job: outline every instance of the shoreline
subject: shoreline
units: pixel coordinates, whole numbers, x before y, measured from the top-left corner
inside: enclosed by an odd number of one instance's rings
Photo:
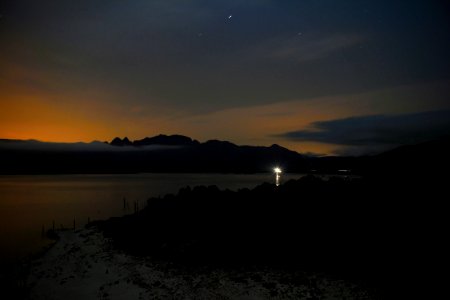
[[[169,298],[186,299],[306,299],[312,296],[318,296],[322,299],[372,299],[367,291],[356,285],[349,282],[329,278],[323,275],[300,272],[288,274],[271,270],[251,270],[195,269],[179,268],[169,263],[157,262],[148,257],[138,257],[129,255],[115,249],[109,239],[104,238],[102,233],[96,228],[59,232],[60,239],[40,257],[32,261],[27,282],[31,299],[147,299],[165,299]]]
[[[10,297],[7,299],[29,299],[29,291],[28,278],[30,274],[32,263],[42,258],[57,244],[59,237],[56,236],[52,238],[47,237],[47,242],[36,250],[25,256],[19,256],[11,260],[2,260],[1,264],[0,279],[0,286],[4,294]]]

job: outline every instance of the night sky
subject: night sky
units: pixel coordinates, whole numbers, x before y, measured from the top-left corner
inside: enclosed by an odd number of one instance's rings
[[[447,1],[323,0],[282,1],[252,0],[242,1],[226,0],[54,1],[14,1],[1,1],[0,8],[0,138],[29,139],[64,142],[110,140],[116,136],[138,139],[158,134],[184,134],[200,140],[215,139],[228,140],[239,144],[268,145],[275,143],[303,153],[332,154],[359,154],[382,150],[399,144],[420,142],[450,133],[450,6]]]

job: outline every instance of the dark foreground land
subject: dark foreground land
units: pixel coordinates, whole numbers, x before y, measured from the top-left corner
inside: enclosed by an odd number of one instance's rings
[[[7,299],[253,299],[408,299],[416,298],[433,299],[446,288],[445,274],[448,249],[446,238],[447,211],[444,204],[445,177],[430,173],[412,173],[401,176],[369,176],[364,178],[336,177],[325,180],[312,176],[290,181],[278,186],[265,183],[252,190],[224,191],[212,186],[181,189],[178,194],[149,199],[148,205],[131,215],[92,223],[85,229],[57,232],[60,240],[42,256],[30,262],[28,272],[14,288],[14,278],[2,278],[2,290]]]
[[[438,299],[447,286],[448,260],[448,211],[446,203],[449,165],[446,158],[450,145],[448,140],[404,147],[366,159],[360,177],[336,177],[326,180],[312,176],[287,182],[279,186],[265,183],[252,190],[224,191],[212,186],[181,189],[178,194],[149,199],[147,206],[128,216],[92,223],[90,228],[81,231],[61,234],[61,239],[43,258],[32,263],[30,277],[19,284],[24,294],[39,299],[56,299],[60,298],[83,299],[165,299],[169,297],[200,299],[250,299],[240,297],[246,293],[257,299]]]
[[[440,178],[429,174],[404,175],[403,177],[332,178],[327,181],[311,176],[288,182],[278,187],[271,184],[263,184],[252,190],[222,191],[213,186],[182,189],[177,195],[168,195],[162,198],[149,199],[148,206],[133,215],[96,223],[106,236],[112,238],[115,247],[135,256],[149,256],[161,261],[169,261],[183,267],[234,268],[270,268],[289,272],[297,270],[324,273],[358,283],[374,293],[375,297],[398,299],[422,294],[425,298],[433,295],[440,287],[443,281],[436,271],[436,267],[443,264],[444,255],[446,214],[443,209]]]

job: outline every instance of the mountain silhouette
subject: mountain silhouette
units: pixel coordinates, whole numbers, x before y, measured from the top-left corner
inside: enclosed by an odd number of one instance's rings
[[[227,141],[211,140],[201,143],[189,137],[180,135],[160,135],[139,140],[131,141],[126,137],[122,139],[116,136],[111,142],[73,143],[48,143],[31,140],[0,140],[1,174],[92,173],[185,172],[251,173],[260,172],[271,172],[274,166],[279,166],[287,172],[337,173],[343,170],[350,173],[365,175],[369,174],[386,176],[413,171],[431,172],[436,169],[447,168],[446,159],[450,149],[450,139],[446,138],[416,145],[404,146],[378,155],[357,157],[313,157],[300,154],[275,144],[269,147],[259,146],[240,146]]]
[[[447,171],[449,167],[450,137],[440,139],[421,143],[414,145],[405,145],[371,157],[366,158],[365,168],[370,171],[370,175],[379,176],[379,175],[395,177],[399,174],[406,176],[411,176],[411,174],[423,173],[428,174],[432,173],[437,174]]]
[[[126,136],[123,140],[118,137],[117,137],[113,139],[110,144],[116,146],[129,146],[133,145],[133,142],[132,144]]]
[[[190,146],[199,144],[199,142],[190,138],[190,137],[185,136],[181,135],[171,135],[169,136],[160,134],[160,135],[152,137],[147,137],[141,140],[139,140],[133,141],[132,145],[135,146],[139,146],[160,145],[184,146]],[[111,144],[113,144],[112,141]]]
[[[35,141],[22,141],[0,140],[0,155],[3,161],[1,173],[8,174],[77,173],[126,173],[149,172],[204,172],[239,173],[270,172],[274,166],[279,165],[292,172],[304,172],[308,170],[308,163],[305,156],[277,145],[273,145],[269,147],[245,146],[239,146],[227,141],[212,140],[202,143],[182,135],[160,135],[139,140],[131,141],[126,137],[122,139],[117,137],[108,143],[47,143]]]

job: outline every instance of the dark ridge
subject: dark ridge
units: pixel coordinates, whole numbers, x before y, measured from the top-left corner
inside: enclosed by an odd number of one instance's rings
[[[433,173],[442,174],[448,171],[450,167],[450,161],[448,157],[450,150],[450,137],[446,137],[438,140],[429,141],[414,145],[405,145],[383,153],[370,157],[365,157],[365,168],[362,173],[368,176],[381,176],[394,178],[406,173],[415,174],[431,174]],[[444,175],[443,177],[449,177]]]
[[[111,141],[110,145],[117,146],[131,146],[133,145],[127,137],[126,136],[123,140],[118,137],[116,137]]]
[[[206,147],[215,148],[223,148],[234,149],[238,147],[238,146],[232,143],[227,141],[215,140],[209,140],[202,144]]]
[[[136,140],[131,143],[135,146],[161,145],[182,146],[190,146],[198,144],[198,141],[194,140],[189,137],[181,135],[170,135],[170,136],[162,134],[154,137],[147,137],[141,140]]]
[[[44,143],[46,150],[34,150],[33,146],[25,142],[28,147],[0,147],[0,154],[5,160],[0,173],[7,174],[80,173],[127,173],[150,172],[195,172],[240,173],[271,172],[275,164],[285,167],[285,171],[298,172],[307,172],[307,162],[302,155],[281,147],[268,147],[238,146],[232,143],[224,141],[212,140],[202,143],[185,136],[176,135],[170,136],[160,135],[131,143],[127,138],[122,139],[117,137],[110,143],[111,147],[95,148],[83,148],[83,150],[67,147],[62,150],[51,144]],[[145,147],[154,145],[160,147]]]
[[[447,156],[450,151],[450,139],[444,139],[408,146],[404,146],[379,155],[359,157],[317,157],[305,156],[275,144],[269,147],[255,146],[239,146],[226,141],[212,140],[202,143],[185,136],[177,135],[170,136],[160,135],[155,137],[132,142],[127,138],[116,138],[110,143],[111,147],[98,142],[89,144],[78,143],[68,144],[48,143],[33,141],[0,140],[0,150],[1,174],[47,174],[70,173],[136,173],[140,172],[197,173],[244,173],[271,172],[274,166],[280,166],[285,172],[298,173],[322,173],[333,174],[345,169],[345,173],[372,176],[395,176],[407,172],[431,172],[437,169],[442,172],[449,168]]]

